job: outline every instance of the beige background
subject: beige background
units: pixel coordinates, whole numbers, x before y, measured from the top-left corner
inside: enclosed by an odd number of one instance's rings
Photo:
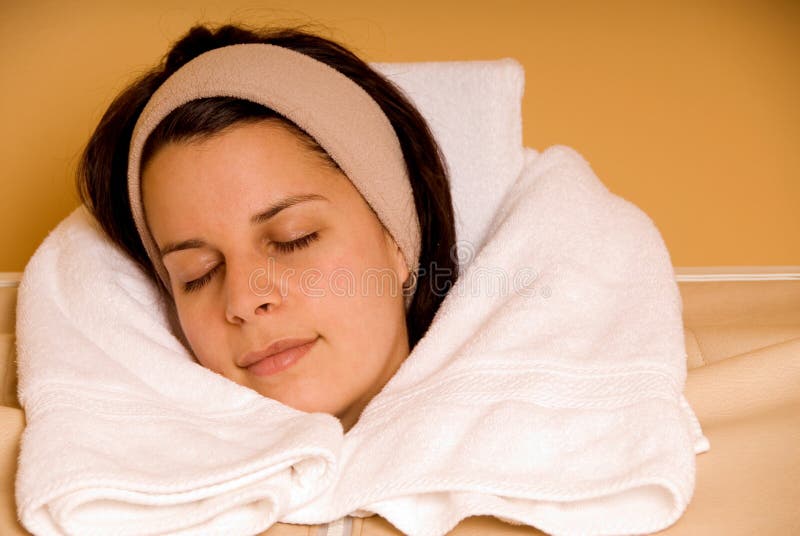
[[[20,271],[47,232],[78,204],[72,180],[79,153],[112,97],[137,74],[157,62],[169,45],[196,22],[311,23],[324,35],[343,41],[368,61],[420,61],[516,58],[526,67],[524,107],[524,144],[541,150],[554,143],[570,145],[583,154],[609,189],[641,207],[658,224],[676,266],[729,265],[800,265],[800,1],[509,1],[339,1],[315,0],[246,2],[242,1],[178,0],[100,2],[0,0],[0,271]]]

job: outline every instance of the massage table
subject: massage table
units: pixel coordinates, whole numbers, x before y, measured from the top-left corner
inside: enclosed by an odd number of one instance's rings
[[[674,269],[682,297],[688,374],[684,393],[695,412],[712,449],[696,456],[697,471],[694,496],[683,516],[659,535],[800,535],[800,268],[776,269]],[[20,273],[0,274],[0,536],[29,535],[18,522],[14,496],[16,464],[25,417],[16,396],[15,340],[14,335],[16,289]],[[295,525],[278,522],[261,534],[268,536],[395,536],[401,533],[378,515],[364,518],[349,517],[324,525]],[[455,536],[545,534],[531,527],[511,525],[488,515],[465,518],[451,533]]]

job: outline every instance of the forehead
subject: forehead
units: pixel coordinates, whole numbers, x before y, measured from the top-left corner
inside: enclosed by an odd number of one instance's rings
[[[303,186],[321,189],[340,187],[339,178],[349,183],[346,176],[332,163],[320,149],[315,150],[311,142],[291,128],[278,121],[258,121],[260,122],[235,124],[217,133],[184,141],[170,142],[160,148],[146,164],[142,172],[142,193],[155,190],[165,194],[174,189],[184,189],[191,186],[193,190],[205,186],[236,188],[242,187],[280,189]]]
[[[187,142],[172,142],[157,151],[142,175],[142,192],[146,218],[154,235],[163,238],[163,231],[190,232],[189,227],[199,224],[208,227],[227,225],[235,221],[243,224],[255,214],[287,197],[317,194],[328,199],[325,207],[335,210],[328,215],[349,220],[364,212],[365,200],[343,172],[327,163],[289,128],[277,123],[260,122],[239,125],[213,136]],[[305,206],[324,208],[323,204],[313,203]],[[311,214],[306,211],[286,211],[296,214]]]

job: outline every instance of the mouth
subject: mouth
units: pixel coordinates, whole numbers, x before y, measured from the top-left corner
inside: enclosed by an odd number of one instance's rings
[[[269,376],[277,374],[293,366],[312,349],[319,337],[309,339],[283,339],[272,344],[266,349],[261,351],[248,353],[243,357],[241,366],[257,376]]]

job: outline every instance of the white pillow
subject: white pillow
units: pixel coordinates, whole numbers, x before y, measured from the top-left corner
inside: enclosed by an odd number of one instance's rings
[[[503,197],[522,169],[523,160],[521,100],[524,89],[524,68],[515,60],[511,58],[491,61],[421,62],[401,63],[370,63],[372,67],[386,76],[404,91],[425,118],[442,150],[449,171],[456,222],[459,261],[466,267],[482,244],[489,224]]]

